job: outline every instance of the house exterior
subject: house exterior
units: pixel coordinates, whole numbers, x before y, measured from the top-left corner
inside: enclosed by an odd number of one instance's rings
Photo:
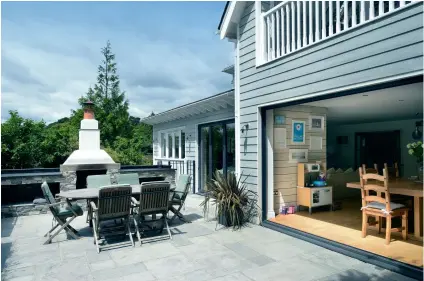
[[[192,177],[192,193],[201,193],[207,179],[211,177],[214,167],[221,170],[234,167],[236,160],[235,144],[234,97],[234,90],[227,91],[148,117],[143,119],[144,122],[153,126],[153,164],[171,165],[177,172],[177,178],[179,174],[190,174]],[[225,141],[222,141],[218,144],[211,146],[210,138],[221,136],[223,139],[225,133]],[[223,72],[233,75],[235,67],[231,66],[224,69]],[[227,153],[223,153],[224,150],[232,150],[233,160],[231,164]],[[213,162],[214,164],[208,165]]]
[[[172,149],[163,134],[177,129],[177,143],[182,137],[179,128],[184,128],[186,158],[196,162],[197,175],[193,191],[198,193],[209,174],[205,173],[203,166],[214,167],[214,156],[206,155],[202,149],[202,125],[222,120],[234,123],[235,152],[233,169],[237,175],[249,175],[246,180],[250,189],[258,192],[261,215],[258,219],[263,225],[277,229],[268,222],[274,219],[284,207],[297,206],[299,201],[298,187],[298,162],[319,163],[321,167],[328,168],[338,165],[344,169],[357,167],[364,163],[371,165],[373,161],[387,161],[376,154],[368,160],[363,157],[362,148],[371,133],[393,137],[394,148],[387,148],[393,161],[400,166],[401,173],[404,177],[415,175],[415,163],[406,150],[412,131],[422,129],[422,121],[423,43],[423,2],[405,1],[228,1],[217,29],[219,36],[232,42],[235,48],[234,77],[234,91],[215,96],[199,102],[198,115],[183,114],[184,108],[197,107],[190,104],[143,120],[154,126],[154,159],[166,161]],[[366,253],[346,245],[283,227],[280,231],[297,235],[301,238],[365,260]],[[411,267],[403,262],[384,259],[377,253],[374,257],[378,264],[410,276],[422,275],[422,268]],[[232,100],[228,107],[203,110],[203,105],[226,102],[224,97]],[[419,232],[420,220],[414,218],[415,235],[422,239]],[[414,213],[422,202],[422,195],[414,200]],[[360,194],[348,191],[344,194],[352,193],[360,199]],[[302,133],[298,135],[294,128],[301,128]],[[221,165],[218,169],[229,170],[229,164],[223,169]],[[189,143],[194,146],[187,149]]]

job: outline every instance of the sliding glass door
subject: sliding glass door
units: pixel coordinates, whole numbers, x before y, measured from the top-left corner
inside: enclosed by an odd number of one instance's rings
[[[224,174],[235,171],[235,127],[233,119],[228,121],[217,122],[212,124],[200,125],[199,128],[199,173],[200,177],[199,182],[199,192],[205,191],[206,182],[213,177],[216,170]]]

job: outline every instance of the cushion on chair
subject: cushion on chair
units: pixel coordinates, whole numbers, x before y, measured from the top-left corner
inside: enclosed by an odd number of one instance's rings
[[[386,205],[378,202],[371,202],[365,207],[369,208],[373,208],[383,210],[385,210]],[[398,203],[390,202],[390,206],[391,210],[390,211],[402,208],[405,208],[405,205]]]
[[[61,217],[71,217],[73,216],[73,212],[71,210],[68,205],[61,205],[58,211],[58,216]],[[72,208],[78,216],[82,216],[83,214],[83,210],[79,205],[75,204],[72,205]]]
[[[87,176],[87,188],[99,188],[103,186],[110,186],[111,184],[111,182],[110,175],[106,174],[104,175],[93,175]]]
[[[140,184],[139,180],[139,176],[138,173],[128,173],[126,174],[118,174],[117,180],[118,182],[118,184],[125,184],[136,185]]]

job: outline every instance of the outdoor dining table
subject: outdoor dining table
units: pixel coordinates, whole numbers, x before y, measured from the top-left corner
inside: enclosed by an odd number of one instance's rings
[[[424,190],[422,182],[401,178],[394,179],[389,179],[389,190],[390,194],[394,194],[401,195],[410,196],[414,197],[414,236],[419,239],[421,239],[421,224],[423,219],[422,216],[421,206],[423,198],[423,192]],[[350,182],[345,185],[349,188],[353,188],[360,189],[361,187],[360,182]]]
[[[85,188],[81,189],[78,189],[66,191],[63,191],[57,194],[56,196],[61,198],[65,198],[71,200],[94,200],[98,199],[99,193],[99,189],[95,188]],[[137,185],[130,185],[132,189],[132,195],[140,195],[141,191],[141,184]],[[175,187],[171,187],[170,190],[171,192],[175,190]],[[90,221],[90,227],[92,224],[91,219]],[[89,211],[90,213],[91,207],[90,209],[88,204]]]

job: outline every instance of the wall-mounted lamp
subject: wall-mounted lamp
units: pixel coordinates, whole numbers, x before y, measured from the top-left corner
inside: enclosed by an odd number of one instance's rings
[[[423,135],[422,136],[422,132],[418,128],[423,126],[423,121],[417,121],[416,123],[416,127],[412,134],[412,138],[415,140],[421,140]]]
[[[246,132],[249,128],[249,124],[247,124],[243,125],[243,127],[241,129],[241,133],[244,133],[245,130]]]

